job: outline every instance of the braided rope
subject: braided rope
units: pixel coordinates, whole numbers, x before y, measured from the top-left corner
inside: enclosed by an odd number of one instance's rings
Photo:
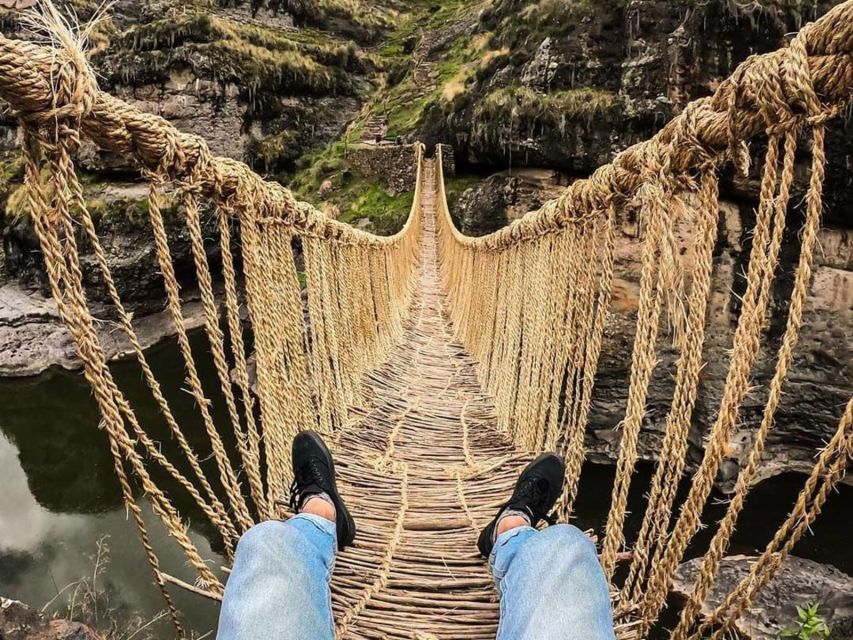
[[[710,621],[693,630],[757,471],[801,328],[819,222],[824,168],[824,125],[846,103],[853,85],[853,2],[846,2],[802,30],[787,49],[749,59],[710,97],[695,102],[650,140],[633,147],[544,206],[488,237],[468,238],[455,229],[447,205],[439,151],[435,172],[424,169],[423,148],[416,146],[417,184],[411,213],[399,234],[377,237],[329,219],[279,185],[265,182],[240,162],[214,157],[202,139],[179,132],[166,122],[100,92],[73,35],[58,24],[57,51],[0,37],[0,96],[9,102],[22,124],[27,201],[43,251],[52,294],[75,342],[98,403],[120,485],[179,636],[183,634],[124,465],[138,478],[153,509],[214,597],[223,587],[199,554],[170,498],[147,472],[148,457],[169,473],[217,528],[229,556],[240,533],[260,519],[275,517],[290,478],[289,443],[302,428],[319,428],[335,443],[376,462],[375,447],[385,448],[372,473],[396,475],[401,499],[383,546],[369,529],[370,548],[357,558],[380,561],[379,573],[365,587],[342,587],[351,596],[338,629],[351,632],[389,589],[406,530],[429,526],[420,502],[436,468],[405,444],[440,403],[461,404],[448,420],[459,433],[458,464],[439,465],[452,484],[445,496],[464,510],[463,534],[476,525],[476,499],[496,500],[488,491],[464,489],[462,467],[467,482],[509,461],[504,449],[483,443],[486,438],[507,436],[519,449],[559,449],[567,459],[568,487],[558,506],[565,517],[571,514],[585,457],[584,438],[613,287],[617,212],[636,199],[640,204],[643,248],[635,341],[611,507],[602,546],[604,572],[611,578],[622,555],[628,498],[662,326],[669,326],[678,357],[675,386],[651,494],[620,601],[620,611],[640,611],[629,632],[643,636],[657,617],[679,563],[694,535],[739,415],[759,350],[785,228],[798,132],[811,132],[812,163],[800,254],[785,332],[761,422],[729,507],[711,544],[673,637],[682,640],[708,631]],[[150,183],[148,213],[166,300],[218,477],[212,484],[177,422],[147,361],[112,276],[72,160],[81,137],[138,161]],[[718,208],[718,170],[726,161],[745,169],[748,139],[763,133],[768,139],[747,281],[719,411],[673,529],[669,532],[700,375]],[[87,301],[76,237],[76,221],[91,245],[99,273],[150,390],[196,480],[191,480],[158,449],[110,374]],[[829,491],[842,476],[851,445],[851,401],[835,435],[816,463],[792,513],[749,575],[711,616],[729,629],[818,514]],[[237,453],[228,451],[192,353],[162,208],[166,185],[176,187],[190,245],[216,377]],[[441,341],[448,358],[467,352],[477,360],[476,373],[462,383],[485,391],[495,401],[484,419],[465,396],[446,394],[463,374],[455,359],[451,379],[437,381],[432,351],[418,348],[405,364],[437,397],[383,378],[370,393],[388,393],[389,401],[369,397],[362,378],[394,352],[402,338],[424,336]],[[219,297],[202,235],[202,213],[216,216],[224,289]],[[239,304],[241,268],[254,348],[260,418],[257,422]],[[695,268],[688,274],[680,261],[675,229],[684,222],[695,225]],[[440,302],[422,297],[441,281],[457,346],[451,347],[447,323],[436,324]],[[366,416],[383,414],[387,432],[376,436]],[[373,403],[363,421],[352,421],[352,406]],[[232,225],[240,225],[241,254],[232,253]],[[410,305],[418,297],[417,332],[411,333]],[[501,434],[479,432],[484,420],[495,421]],[[395,394],[414,395],[403,407],[390,399]],[[491,625],[492,607],[473,618]],[[681,198],[698,201],[695,217]],[[307,280],[304,300],[299,265]]]

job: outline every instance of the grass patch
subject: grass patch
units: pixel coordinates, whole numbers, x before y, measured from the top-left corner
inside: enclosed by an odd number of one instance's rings
[[[318,198],[318,193],[324,181],[337,179],[339,182],[346,166],[345,153],[346,144],[342,141],[336,141],[322,149],[302,156],[297,162],[296,173],[288,186],[301,198],[310,202],[316,202]]]
[[[490,45],[495,48],[506,47],[516,53],[532,53],[536,46],[546,37],[564,38],[573,31],[572,25],[582,25],[587,21],[601,17],[602,13],[617,15],[626,3],[625,0],[608,0],[604,4],[599,0],[541,0],[537,2],[528,2],[521,0],[498,0],[484,11],[481,15],[481,24],[495,34]]]
[[[373,180],[358,177],[349,172],[344,155],[345,146],[343,141],[338,141],[321,150],[302,157],[297,164],[297,171],[289,185],[299,199],[309,202],[321,209],[335,209],[339,220],[352,224],[366,217],[370,222],[371,230],[379,234],[390,235],[402,228],[411,208],[414,193],[410,192],[397,197],[389,195],[380,184]]]
[[[445,190],[448,206],[452,210],[460,195],[469,188],[475,185],[480,181],[480,177],[475,175],[457,175],[452,177],[445,177]]]
[[[372,3],[366,3],[359,0],[282,0],[281,8],[293,15],[298,23],[314,25],[325,28],[331,27],[342,34],[363,41],[374,42],[392,23],[388,15]]]
[[[353,223],[364,218],[369,219],[374,232],[383,235],[390,235],[400,230],[404,224],[412,207],[414,191],[398,196],[390,196],[377,183],[359,179],[352,179],[335,197],[340,211],[339,219],[344,222]]]
[[[20,153],[16,151],[5,151],[0,158],[0,207],[6,208],[8,202],[15,191],[17,191],[23,180],[23,168]],[[9,209],[6,209],[7,216],[10,215]]]
[[[389,117],[388,137],[395,137],[408,134],[416,130],[423,124],[425,113],[435,106],[442,107],[448,104],[458,96],[464,93],[469,81],[475,76],[483,58],[490,54],[482,49],[487,39],[459,36],[446,51],[436,54],[438,59],[433,71],[435,75],[435,86],[425,94],[419,95],[422,89],[416,85],[411,74],[389,91],[383,103]]]
[[[137,25],[117,38],[113,46],[99,54],[104,67],[111,70],[112,79],[153,81],[166,79],[170,69],[188,67],[199,77],[237,84],[243,91],[255,96],[259,90],[277,94],[284,90],[291,94],[352,93],[356,90],[351,75],[366,73],[369,61],[352,42],[342,42],[319,32],[313,32],[313,39],[303,34],[293,38],[292,33],[234,21],[213,15],[201,8],[193,12],[172,16]]]
[[[570,123],[579,122],[590,123],[593,119],[612,120],[622,113],[622,100],[618,95],[610,91],[592,88],[583,88],[563,90],[542,94],[525,87],[511,86],[498,89],[485,96],[474,109],[472,133],[481,138],[500,141],[518,131],[530,136],[542,135],[546,132],[554,132],[564,136]]]

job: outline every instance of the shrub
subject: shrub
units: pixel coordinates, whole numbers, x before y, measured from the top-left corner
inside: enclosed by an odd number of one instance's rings
[[[829,638],[831,631],[824,618],[818,614],[819,604],[808,604],[804,607],[797,607],[797,619],[794,627],[782,630],[779,635],[780,638],[794,638],[798,640],[819,640]]]

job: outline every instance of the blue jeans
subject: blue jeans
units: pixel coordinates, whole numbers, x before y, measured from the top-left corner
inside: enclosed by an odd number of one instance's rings
[[[285,521],[268,521],[251,528],[239,541],[232,572],[226,586],[220,614],[217,640],[335,640],[329,583],[334,564],[336,541],[334,524],[317,516],[302,514]],[[614,636],[608,590],[593,544],[575,526],[557,525],[541,531],[528,527],[514,529],[499,536],[489,561],[500,597],[501,617],[497,640],[612,640]]]
[[[500,599],[500,622],[497,636],[498,640],[609,640],[615,639],[608,587],[593,542],[582,532],[572,525],[560,524],[539,531],[531,527],[519,527],[497,536],[489,561]]]

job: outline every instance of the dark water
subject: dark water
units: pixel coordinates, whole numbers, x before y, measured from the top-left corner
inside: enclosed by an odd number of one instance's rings
[[[98,540],[105,539],[109,559],[96,582],[106,594],[116,619],[123,621],[129,636],[141,621],[153,619],[163,608],[132,522],[126,518],[104,435],[98,428],[98,411],[85,382],[80,374],[52,372],[35,379],[0,382],[0,594],[40,607],[50,602],[49,612],[62,611],[76,590],[67,586],[93,573]],[[729,553],[754,553],[761,550],[786,515],[805,478],[792,473],[766,481],[752,490]],[[794,553],[853,573],[853,549],[848,540],[853,521],[853,489],[844,487],[829,500],[812,536],[801,542]],[[190,394],[182,390],[184,369],[175,343],[169,342],[152,349],[148,354],[177,418],[201,455],[206,445],[200,420]],[[601,531],[606,521],[613,478],[612,467],[588,464],[583,470],[576,525]],[[137,409],[141,422],[161,440],[165,450],[174,447],[134,362],[123,362],[113,366],[117,381]],[[164,571],[190,581],[194,576],[176,545],[171,542],[140,496]],[[217,607],[207,599],[171,589],[189,627],[200,635],[215,629]],[[190,518],[192,539],[216,569],[223,563],[215,534],[181,493],[175,495],[180,511]],[[639,526],[652,467],[639,467],[632,485],[628,534]],[[215,410],[221,412],[215,377],[202,334],[193,335],[193,346]],[[689,553],[700,554],[714,533],[711,526],[700,533]],[[726,505],[718,504],[708,507],[704,520],[712,523],[721,516]],[[169,637],[169,626],[164,619],[151,627],[157,637]]]
[[[93,574],[99,539],[104,539],[108,560],[97,582],[98,591],[103,591],[116,618],[132,633],[142,621],[151,621],[163,608],[162,599],[153,581],[134,523],[126,517],[105,434],[98,429],[98,409],[82,374],[53,371],[32,380],[0,381],[0,593],[39,608],[55,598],[47,610],[61,613],[74,596],[75,586],[67,586]],[[175,343],[169,342],[149,350],[149,359],[176,416],[200,455],[205,455],[203,429],[191,395],[181,389],[183,382],[182,361]],[[174,448],[135,362],[121,362],[112,367],[117,381],[135,407],[141,423],[158,437],[165,451]],[[167,535],[139,490],[136,501],[143,507],[154,547],[159,553],[164,571],[191,582],[196,574],[187,566],[182,552]],[[173,587],[172,592],[189,628],[201,634],[214,629],[218,610],[215,603]],[[174,497],[182,514],[190,518],[190,537],[213,568],[221,567],[224,558],[213,549],[219,544],[213,531],[179,492]],[[201,333],[191,337],[203,380],[216,381]],[[170,626],[165,618],[148,628],[157,637],[169,637]],[[208,390],[217,408],[214,384]]]

